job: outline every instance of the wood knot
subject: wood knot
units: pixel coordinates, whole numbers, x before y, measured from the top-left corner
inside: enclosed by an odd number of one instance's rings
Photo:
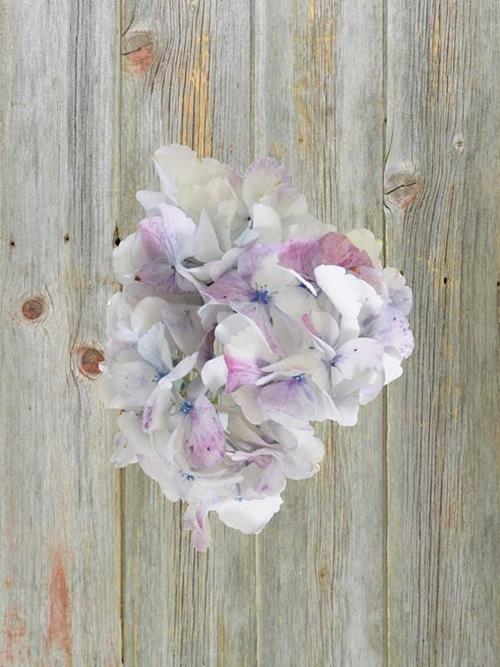
[[[155,58],[156,50],[155,38],[152,32],[147,31],[145,32],[137,32],[127,33],[124,37],[122,43],[122,57],[125,68],[132,73],[140,76],[145,74],[152,64]]]
[[[86,347],[81,347],[77,353],[77,362],[80,372],[86,377],[90,379],[95,379],[100,373],[99,364],[104,361],[104,356],[102,352],[94,348]]]
[[[330,578],[330,574],[328,568],[324,567],[321,567],[318,572],[317,575],[318,583],[321,585],[326,585],[328,582]]]
[[[417,174],[416,169],[412,164],[405,163],[398,165],[388,165],[386,169],[384,184],[384,200],[387,207],[392,208],[397,207],[405,212],[413,203],[421,187],[421,182]]]
[[[465,147],[464,138],[462,134],[461,133],[457,133],[453,138],[452,144],[455,149],[459,154],[463,153]]]
[[[45,308],[45,299],[41,296],[34,296],[36,297],[31,297],[24,301],[21,307],[21,311],[23,316],[26,320],[33,321],[40,319],[44,312]]]

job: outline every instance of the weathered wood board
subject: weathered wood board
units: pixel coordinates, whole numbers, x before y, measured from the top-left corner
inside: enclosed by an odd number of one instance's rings
[[[112,3],[86,3],[85,10],[72,0],[60,0],[56,3],[35,3],[14,0],[0,3],[1,64],[1,252],[0,516],[0,666],[79,665],[119,665],[121,658],[119,481],[107,464],[115,420],[104,412],[93,386],[105,329],[103,314],[111,288],[110,262],[116,213],[118,134],[116,123],[118,87],[116,9]]]
[[[493,667],[499,660],[497,563],[499,559],[499,433],[498,330],[500,170],[500,4],[495,0],[122,0],[111,2],[0,0],[1,284],[0,483],[0,666],[123,665],[128,667],[227,666],[372,666]],[[159,144],[176,141],[243,169],[253,158],[270,154],[284,161],[317,216],[342,230],[365,225],[383,239],[387,263],[403,268],[416,296],[412,322],[418,344],[402,378],[365,410],[356,429],[325,428],[326,457],[317,479],[288,484],[283,509],[258,538],[243,536],[213,521],[213,545],[207,555],[195,553],[181,527],[182,509],[165,501],[159,489],[136,468],[116,473],[108,467],[116,421],[101,408],[94,381],[104,338],[105,302],[113,291],[110,258],[114,242],[132,231],[141,213],[134,191],[156,185],[150,155]]]

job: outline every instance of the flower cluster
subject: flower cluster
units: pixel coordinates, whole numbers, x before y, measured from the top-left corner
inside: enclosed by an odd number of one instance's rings
[[[167,499],[188,501],[184,525],[193,531],[194,546],[201,551],[210,543],[208,513],[214,510],[225,524],[246,533],[258,533],[278,510],[287,479],[305,479],[317,472],[324,450],[310,423],[330,419],[348,427],[356,424],[359,406],[373,400],[385,385],[402,374],[401,363],[412,351],[413,339],[406,317],[411,307],[411,290],[398,270],[382,267],[379,258],[381,245],[368,230],[358,229],[343,235],[310,215],[304,196],[295,190],[285,169],[270,158],[254,162],[243,177],[214,159],[200,159],[187,147],[173,145],[159,149],[154,157],[162,192],[140,191],[137,196],[147,213],[136,232],[126,238],[114,252],[114,271],[124,290],[112,296],[108,310],[108,344],[101,383],[108,405],[121,411],[113,463],[118,468],[134,462],[159,483]]]

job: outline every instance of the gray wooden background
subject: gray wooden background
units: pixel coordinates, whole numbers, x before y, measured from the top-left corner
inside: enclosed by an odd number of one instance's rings
[[[500,181],[500,2],[489,0],[0,0],[1,291],[0,606],[0,666],[14,666],[265,667],[353,666],[494,667],[500,663],[495,617],[498,610],[499,504],[497,317]],[[94,382],[104,342],[105,305],[113,289],[110,257],[116,240],[132,232],[140,214],[135,189],[156,186],[150,157],[155,147],[176,140],[242,168],[254,158],[270,154],[284,161],[318,216],[344,230],[363,224],[384,240],[386,262],[402,268],[416,294],[412,323],[418,344],[402,378],[365,410],[357,429],[326,429],[327,455],[317,479],[289,484],[282,511],[258,538],[243,536],[213,522],[214,543],[208,554],[196,554],[181,527],[182,507],[165,502],[157,486],[134,468],[117,473],[108,466],[117,421],[100,406]]]

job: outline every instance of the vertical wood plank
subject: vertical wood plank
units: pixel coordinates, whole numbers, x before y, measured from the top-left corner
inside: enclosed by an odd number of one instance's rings
[[[388,256],[390,263],[406,267],[415,293],[413,324],[418,345],[403,380],[388,392],[389,513],[388,518],[389,594],[389,663],[399,665],[495,665],[500,654],[495,618],[498,608],[499,469],[498,462],[498,349],[496,307],[498,288],[500,141],[498,110],[500,101],[499,44],[500,6],[496,0],[447,2],[387,0],[387,150],[386,187]]]
[[[324,432],[328,450],[317,479],[290,483],[285,493],[283,508],[257,540],[257,561],[259,665],[382,665],[385,657],[384,471],[383,404],[381,398],[363,410],[358,424],[354,430],[332,428]],[[383,231],[382,194],[383,162],[383,29],[382,1],[353,3],[346,0],[258,1],[256,5],[255,42],[255,126],[256,156],[271,153],[285,162],[298,188],[308,196],[314,214],[346,231],[356,226],[368,226],[381,238]]]
[[[157,186],[151,159],[153,151],[163,143],[179,142],[189,145],[201,155],[212,155],[242,169],[251,161],[251,46],[250,3],[242,0],[231,1],[231,6],[213,0],[164,2],[159,0],[124,0],[122,20],[122,64],[123,78],[122,101],[122,162],[123,202],[119,233],[121,237],[133,231],[142,211],[135,200],[136,189]],[[124,472],[124,606],[125,666],[173,665],[200,665],[213,666],[254,665],[256,656],[255,547],[253,537],[239,535],[212,519],[212,546],[207,554],[197,554],[181,526],[183,507],[168,502],[155,484],[135,468]]]
[[[104,337],[103,309],[110,293],[110,254],[113,236],[114,163],[117,23],[115,3],[85,3],[63,0],[56,3],[35,3],[24,0],[5,0],[0,4],[1,65],[1,205],[0,268],[2,284],[1,306],[0,461],[0,665],[25,667],[29,665],[121,665],[119,516],[118,485],[109,467],[111,419],[105,415],[93,385]]]

